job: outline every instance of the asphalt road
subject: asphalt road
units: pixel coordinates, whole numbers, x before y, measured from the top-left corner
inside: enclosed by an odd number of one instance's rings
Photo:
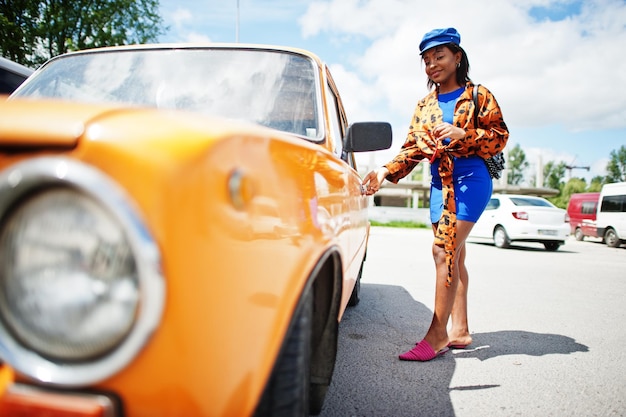
[[[505,250],[483,243],[468,242],[468,266],[470,274],[469,317],[474,342],[467,350],[454,350],[428,363],[398,361],[397,355],[411,348],[425,333],[430,322],[434,297],[434,265],[430,254],[431,232],[425,229],[397,229],[377,227],[372,230],[363,278],[361,304],[347,310],[340,325],[339,354],[332,383],[321,416],[458,416],[626,416],[626,247],[611,249],[597,240],[578,242],[572,238],[556,252],[546,252],[540,244],[524,244]]]

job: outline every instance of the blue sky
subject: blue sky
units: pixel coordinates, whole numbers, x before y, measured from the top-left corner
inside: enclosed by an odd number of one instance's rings
[[[626,0],[557,1],[547,0],[488,0],[432,2],[413,0],[160,0],[162,15],[169,29],[160,42],[236,42],[287,45],[307,49],[319,55],[330,67],[341,94],[350,121],[385,120],[393,124],[394,142],[391,150],[378,152],[363,163],[382,164],[394,156],[404,140],[416,101],[427,93],[425,73],[419,58],[418,45],[424,33],[434,28],[453,26],[461,32],[461,44],[468,54],[471,66],[470,78],[490,88],[499,102],[511,133],[509,146],[520,144],[531,164],[527,176],[529,180],[540,164],[551,160],[591,169],[573,169],[570,175],[589,179],[594,175],[603,175],[611,152],[626,144],[626,57],[622,53],[626,40]]]

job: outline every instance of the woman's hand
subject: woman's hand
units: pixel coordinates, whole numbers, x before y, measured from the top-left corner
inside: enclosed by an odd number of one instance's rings
[[[363,193],[366,195],[372,195],[379,190],[381,185],[385,178],[389,174],[389,170],[385,167],[382,167],[377,170],[369,172],[364,178],[362,184]]]
[[[449,123],[441,123],[435,127],[432,131],[433,135],[436,140],[441,141],[446,138],[455,139],[462,139],[466,134],[465,130],[461,128],[454,126]]]

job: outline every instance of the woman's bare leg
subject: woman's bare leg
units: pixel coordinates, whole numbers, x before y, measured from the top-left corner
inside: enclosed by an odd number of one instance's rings
[[[459,346],[465,346],[471,344],[472,340],[469,332],[467,307],[468,285],[469,278],[467,269],[465,265],[466,249],[465,243],[459,251],[458,264],[454,267],[458,268],[459,274],[459,283],[456,291],[456,295],[451,314],[451,328],[449,332],[449,340],[452,345]]]
[[[445,252],[443,247],[433,244],[433,255],[435,263],[436,275],[435,305],[431,324],[427,333],[424,339],[437,351],[447,346],[450,341],[447,331],[447,325],[457,298],[457,292],[460,286],[460,256],[464,251],[465,241],[475,223],[459,220],[457,223],[457,255],[455,261],[454,272],[450,286],[447,286],[447,269],[445,259]],[[459,315],[455,316],[455,321],[459,320],[467,325],[467,314],[466,310],[467,306],[467,280],[462,287],[459,295],[463,301],[457,307]],[[433,230],[436,230],[436,225],[433,225]],[[464,277],[467,278],[466,272]],[[463,319],[463,311],[465,311]]]

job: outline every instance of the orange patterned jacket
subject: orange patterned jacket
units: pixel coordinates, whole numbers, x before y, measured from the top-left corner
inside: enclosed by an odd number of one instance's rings
[[[498,104],[492,93],[480,84],[478,88],[478,127],[473,125],[475,108],[472,97],[473,83],[468,82],[464,91],[457,101],[453,121],[454,126],[463,128],[466,132],[465,138],[451,140],[447,145],[435,142],[430,133],[438,125],[443,122],[443,114],[439,106],[437,91],[433,91],[417,104],[406,140],[397,156],[385,166],[390,172],[386,179],[394,183],[409,174],[422,159],[427,158],[432,161],[437,157],[441,158],[439,168],[443,189],[443,210],[436,236],[436,243],[445,248],[448,271],[448,286],[451,283],[454,257],[456,252],[456,211],[452,173],[454,168],[454,157],[476,155],[486,159],[502,151],[508,141],[509,133]]]

